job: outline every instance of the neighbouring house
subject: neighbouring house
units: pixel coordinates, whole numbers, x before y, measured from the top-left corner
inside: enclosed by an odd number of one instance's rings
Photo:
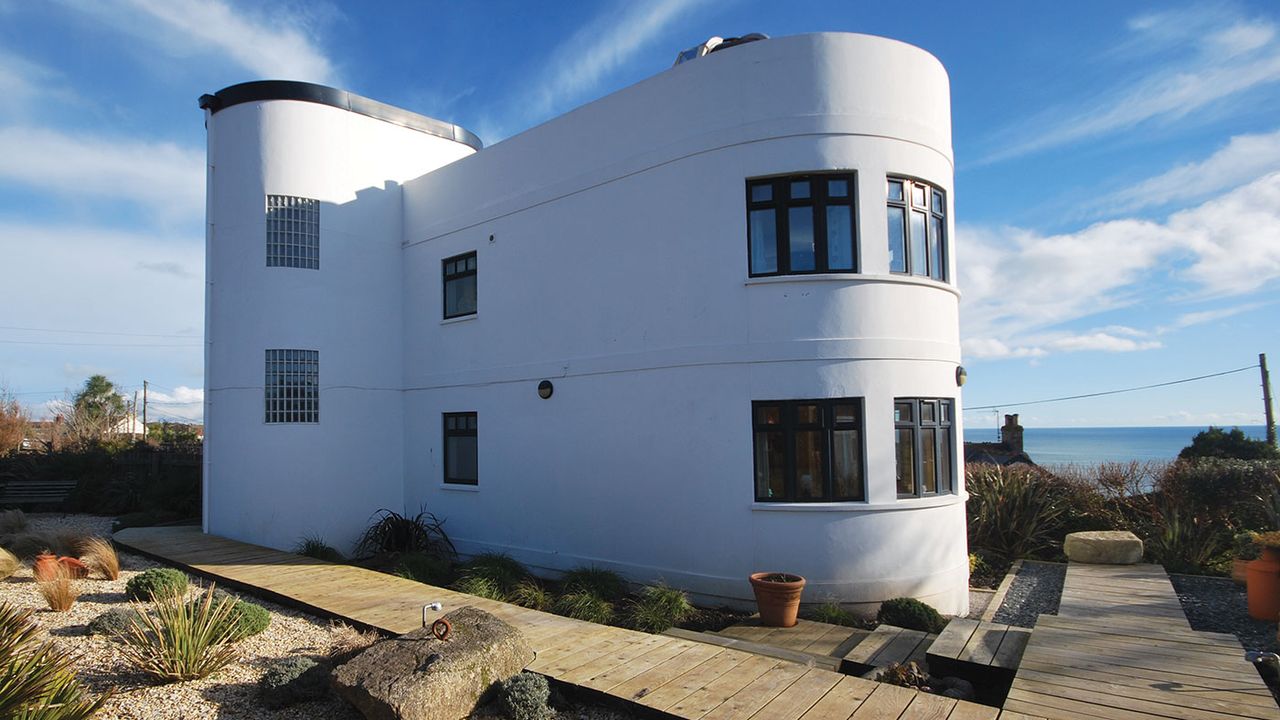
[[[964,442],[964,460],[966,464],[989,464],[1005,466],[1014,465],[1036,466],[1036,464],[1024,450],[1023,437],[1023,428],[1019,423],[1019,414],[1005,414],[1004,424],[1000,431],[1000,442]]]
[[[833,32],[763,40],[717,49],[487,148],[464,128],[336,89],[297,82],[253,81],[201,97],[208,135],[208,189],[204,528],[209,532],[283,549],[316,534],[347,550],[377,509],[434,512],[462,553],[503,552],[547,575],[581,564],[613,569],[636,581],[663,580],[707,602],[749,603],[752,571],[787,571],[808,577],[805,600],[869,608],[889,597],[918,596],[947,613],[966,612],[968,564],[961,465],[961,409],[949,80],[939,60],[918,48],[886,38]]]

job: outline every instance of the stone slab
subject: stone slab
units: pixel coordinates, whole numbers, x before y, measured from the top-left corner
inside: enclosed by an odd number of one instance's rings
[[[1085,531],[1068,534],[1064,543],[1064,552],[1071,562],[1091,564],[1130,565],[1140,562],[1143,554],[1143,543],[1137,536],[1128,531]]]

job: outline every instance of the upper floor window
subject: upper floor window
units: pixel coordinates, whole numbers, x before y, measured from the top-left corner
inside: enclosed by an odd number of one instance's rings
[[[906,178],[888,177],[887,186],[888,240],[891,272],[929,277],[943,282],[947,281],[946,198],[942,190],[923,182]]]
[[[749,260],[749,275],[756,276],[835,272],[853,272],[857,270],[854,172],[794,175],[747,181]]]
[[[477,412],[463,412],[461,413],[447,413],[443,414],[444,434],[444,482],[452,484],[478,485],[478,453]]]
[[[860,501],[865,499],[863,476],[862,401],[859,397],[840,399],[773,401],[759,401],[752,404],[754,436],[755,496],[757,502],[803,501]]]
[[[314,199],[282,195],[267,195],[266,222],[266,266],[271,267],[288,267],[310,269],[319,269],[319,201]]]
[[[442,260],[443,274],[443,284],[444,318],[448,319],[477,313],[477,256],[475,251]]]
[[[894,406],[897,493],[899,497],[915,497],[951,493],[955,486],[955,465],[953,461],[953,400],[928,398],[896,398]]]
[[[267,349],[266,353],[264,391],[265,423],[319,423],[318,351],[297,349]]]

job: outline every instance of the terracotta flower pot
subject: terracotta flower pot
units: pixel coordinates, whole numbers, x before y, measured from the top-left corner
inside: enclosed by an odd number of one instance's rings
[[[1247,570],[1247,594],[1248,614],[1255,619],[1274,623],[1280,614],[1280,549],[1264,547],[1260,558],[1249,563]]]
[[[37,581],[47,581],[52,580],[56,576],[59,565],[57,556],[50,553],[41,553],[35,557],[32,568],[34,576]]]
[[[72,557],[59,557],[58,561],[67,571],[68,575],[74,579],[80,579],[89,577],[89,569],[84,563],[77,559]]]
[[[752,574],[749,579],[756,599],[762,625],[770,627],[791,627],[796,625],[800,600],[805,581],[803,577],[794,574],[763,572]]]
[[[1236,585],[1245,586],[1247,577],[1247,568],[1251,560],[1240,559],[1239,558],[1232,560],[1231,579]]]

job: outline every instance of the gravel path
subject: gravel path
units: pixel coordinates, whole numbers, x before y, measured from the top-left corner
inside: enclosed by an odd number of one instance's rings
[[[1230,579],[1210,577],[1172,574],[1170,578],[1193,630],[1234,634],[1246,650],[1259,650],[1271,652],[1280,652],[1280,644],[1276,639],[1277,623],[1254,620],[1248,616],[1245,588],[1235,585]]]
[[[1066,573],[1066,564],[1025,560],[1015,576],[1002,605],[993,618],[993,622],[1024,627],[1033,627],[1040,613],[1056,615]]]
[[[271,623],[265,631],[238,643],[238,660],[203,680],[159,685],[132,669],[119,651],[115,640],[86,634],[87,623],[111,607],[129,607],[124,588],[129,579],[145,569],[163,566],[143,557],[120,552],[121,574],[116,582],[94,577],[78,581],[81,595],[70,610],[63,613],[50,611],[35,585],[30,568],[24,567],[8,579],[0,582],[0,601],[36,610],[33,619],[53,641],[76,656],[75,668],[85,684],[94,694],[114,686],[117,692],[95,718],[106,720],[153,720],[211,718],[288,718],[324,720],[361,720],[361,715],[335,696],[273,712],[261,707],[256,685],[271,660],[292,655],[323,655],[349,635],[349,629],[242,593],[231,593],[263,606],[272,614]],[[91,516],[29,515],[29,531],[64,531],[109,537],[112,518]],[[638,716],[581,702],[570,702],[557,716],[566,720],[629,720]],[[207,583],[203,579],[192,577],[192,596]],[[500,717],[488,708],[475,717],[488,719]]]

